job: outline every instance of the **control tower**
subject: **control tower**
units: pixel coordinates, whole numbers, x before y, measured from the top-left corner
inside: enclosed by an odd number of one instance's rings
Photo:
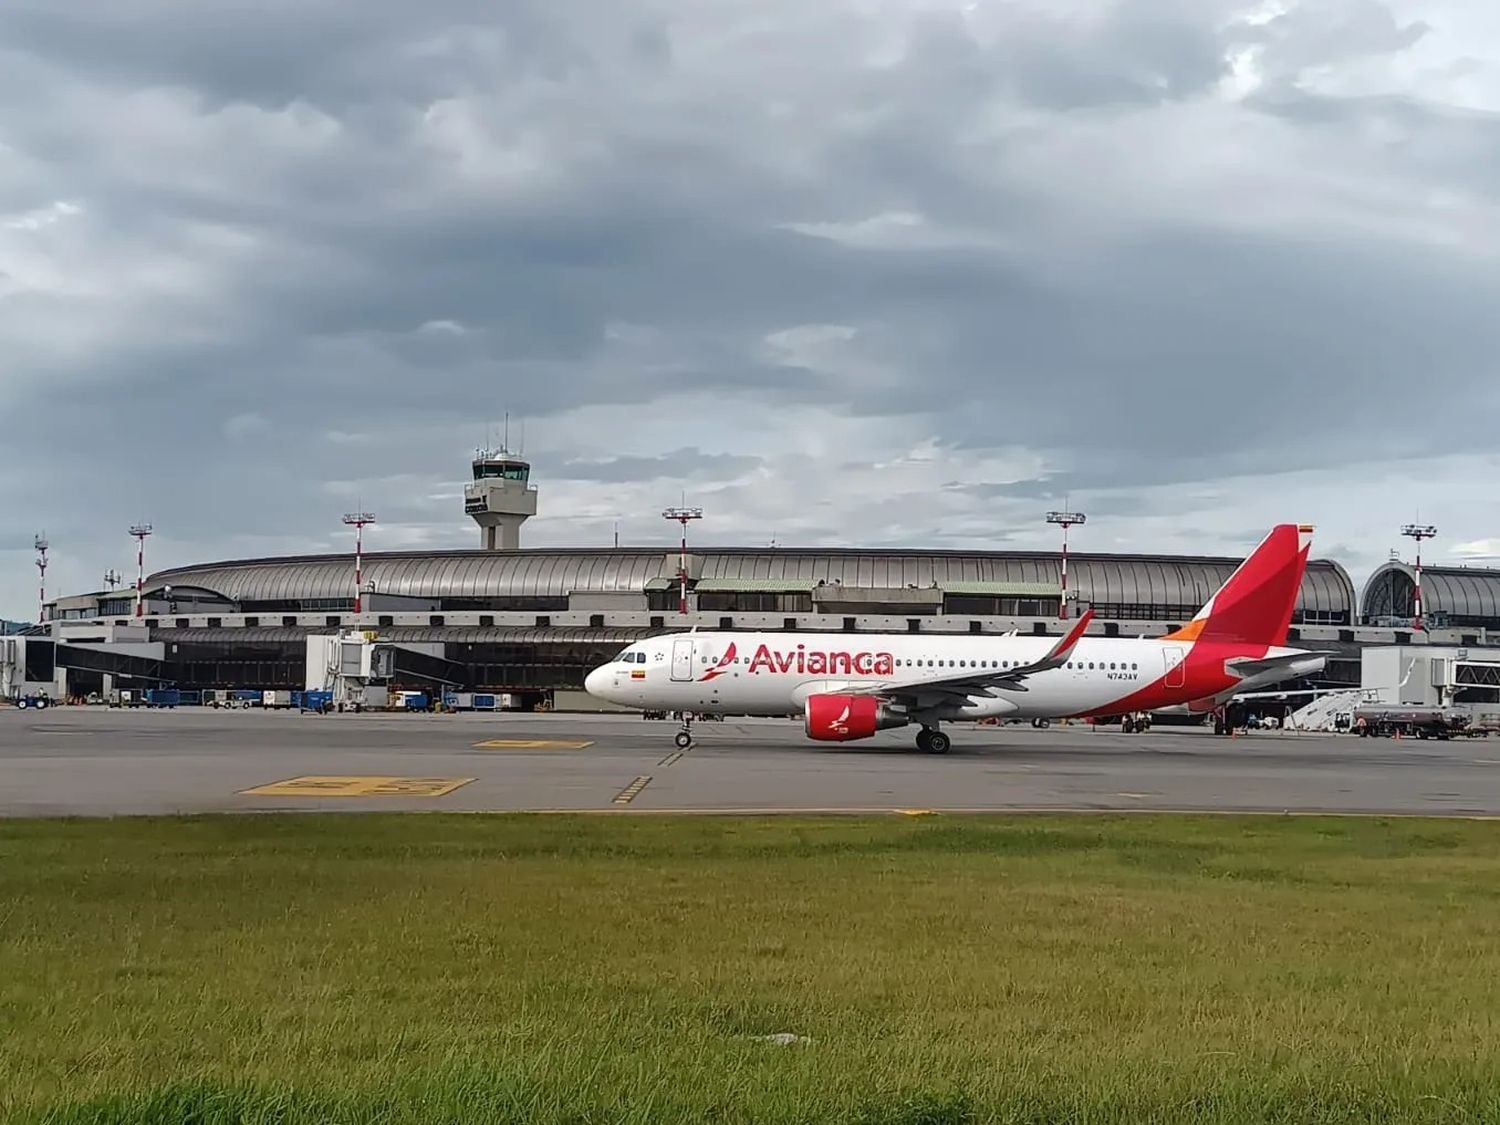
[[[521,524],[537,512],[537,489],[529,484],[530,463],[502,448],[498,450],[482,449],[477,451],[472,463],[473,481],[465,486],[465,511],[480,525],[481,548],[487,550],[514,551],[519,549]]]

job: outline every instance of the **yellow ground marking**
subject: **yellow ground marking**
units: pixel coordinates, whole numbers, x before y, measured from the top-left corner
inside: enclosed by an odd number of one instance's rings
[[[557,749],[580,750],[593,745],[593,741],[571,741],[536,739],[532,740],[520,739],[493,739],[473,744],[475,749]]]
[[[471,778],[426,778],[367,776],[303,776],[244,790],[243,795],[358,797],[383,796],[443,796],[477,779]]]
[[[617,805],[624,805],[630,803],[650,782],[652,778],[648,776],[637,777],[637,778],[620,792],[612,801]]]
[[[932,809],[899,809],[894,811],[906,816],[913,817],[923,817],[936,815]]]

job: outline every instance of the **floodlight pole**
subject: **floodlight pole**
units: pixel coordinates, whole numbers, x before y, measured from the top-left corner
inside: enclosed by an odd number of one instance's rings
[[[140,524],[130,528],[129,534],[137,540],[138,544],[137,560],[138,564],[138,573],[136,585],[135,615],[138,619],[143,616],[144,556],[144,540],[154,532],[151,524]]]
[[[1060,619],[1065,620],[1069,617],[1068,606],[1068,531],[1073,526],[1086,524],[1086,517],[1083,513],[1067,511],[1054,511],[1047,513],[1046,520],[1049,524],[1061,526],[1063,530],[1063,539],[1061,559],[1061,585],[1062,595],[1060,605]]]
[[[662,512],[664,518],[679,522],[682,528],[679,570],[679,613],[685,616],[688,612],[687,585],[687,527],[689,522],[703,517],[702,508],[681,506],[666,509]]]
[[[1418,631],[1425,631],[1424,616],[1422,610],[1421,587],[1422,570],[1421,547],[1423,540],[1433,538],[1437,535],[1437,527],[1430,525],[1409,524],[1402,526],[1401,533],[1416,542],[1413,628]]]
[[[354,579],[355,593],[353,613],[357,616],[363,612],[362,594],[363,590],[362,573],[362,533],[365,526],[375,523],[375,515],[365,512],[344,514],[342,523],[356,527],[356,546]]]
[[[45,533],[35,536],[34,544],[37,555],[36,564],[38,568],[40,577],[39,584],[39,609],[38,624],[44,624],[46,617],[46,587],[45,576],[48,565],[47,555],[50,545]]]

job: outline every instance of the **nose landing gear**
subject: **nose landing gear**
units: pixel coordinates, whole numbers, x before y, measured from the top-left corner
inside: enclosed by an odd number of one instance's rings
[[[682,725],[675,737],[675,745],[680,749],[685,750],[692,745],[692,736],[691,732],[692,712],[681,712]]]

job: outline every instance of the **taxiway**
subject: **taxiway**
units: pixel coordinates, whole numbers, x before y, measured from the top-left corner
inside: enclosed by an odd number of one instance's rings
[[[917,753],[905,731],[886,732],[866,742],[837,745],[809,743],[796,722],[756,720],[696,724],[694,747],[681,753],[673,745],[674,724],[613,715],[305,715],[270,712],[119,711],[62,707],[46,712],[0,711],[0,816],[165,814],[298,809],[500,811],[584,810],[730,812],[858,811],[1171,810],[1500,815],[1500,746],[1484,739],[1447,742],[1364,740],[1348,736],[1261,733],[1222,739],[1198,728],[1166,728],[1128,737],[1111,728],[953,725],[954,749],[945,757]]]

